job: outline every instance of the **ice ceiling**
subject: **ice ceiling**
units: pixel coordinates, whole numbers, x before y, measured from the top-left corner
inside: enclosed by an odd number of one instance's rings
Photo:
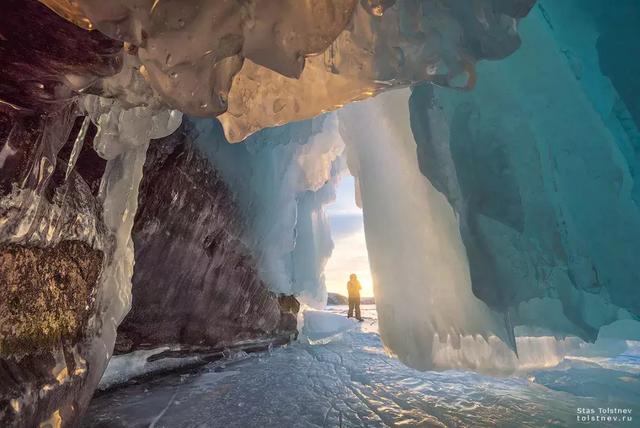
[[[321,207],[330,199],[334,163],[341,151],[319,138],[326,118],[317,116],[386,91],[424,82],[437,84],[405,89],[346,107],[338,113],[339,132],[363,209],[383,339],[406,363],[419,368],[469,367],[489,371],[511,371],[518,368],[516,348],[536,348],[532,336],[573,335],[595,341],[602,326],[636,319],[640,310],[637,289],[639,274],[634,257],[640,248],[640,217],[637,204],[638,138],[636,112],[618,88],[630,84],[617,61],[614,47],[595,49],[596,43],[607,43],[606,33],[622,19],[572,0],[560,6],[543,1],[521,25],[534,0],[316,0],[211,1],[203,0],[42,0],[45,4],[73,23],[123,42],[122,70],[113,76],[61,74],[62,87],[85,95],[80,105],[100,128],[94,147],[107,160],[107,225],[118,238],[116,256],[109,266],[118,276],[103,297],[121,302],[106,313],[116,324],[126,310],[131,261],[130,231],[145,148],[150,139],[173,132],[183,112],[199,125],[199,143],[233,189],[249,221],[247,235],[274,290],[322,298],[322,270],[331,248]],[[214,145],[224,139],[245,144],[242,153]],[[589,25],[578,27],[567,10],[587,15]],[[192,117],[218,118],[223,130],[212,124]],[[613,81],[613,87],[595,67],[599,63]],[[625,339],[638,336],[633,327],[621,333]],[[314,244],[296,247],[303,237]],[[571,31],[587,33],[582,40]]]
[[[378,0],[257,1],[165,0],[42,0],[52,9],[81,27],[96,29],[110,37],[125,42],[126,51],[122,73],[98,83],[100,94],[115,97],[127,105],[169,106],[189,115],[219,117],[229,141],[237,142],[262,128],[309,118],[356,100],[364,99],[384,90],[421,81],[432,81],[445,86],[472,87],[475,80],[474,63],[481,58],[497,59],[508,55],[518,47],[517,20],[527,13],[534,0],[499,1],[491,0],[474,1],[471,7],[467,0],[400,1]]]

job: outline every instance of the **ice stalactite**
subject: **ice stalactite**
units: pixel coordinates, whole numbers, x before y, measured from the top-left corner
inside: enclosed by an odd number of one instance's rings
[[[234,196],[245,224],[244,241],[257,258],[261,276],[274,292],[297,295],[306,303],[322,305],[326,302],[323,274],[323,269],[333,247],[327,223],[324,219],[323,205],[332,200],[336,177],[341,172],[339,156],[344,148],[338,133],[334,114],[311,120],[264,130],[255,134],[241,144],[228,144],[218,123],[207,120],[196,121],[199,134],[196,142],[228,185]]]
[[[1,186],[5,197],[0,200],[2,227],[0,227],[0,242],[25,245],[54,245],[66,240],[78,240],[90,243],[99,250],[104,250],[104,244],[100,231],[100,223],[90,210],[78,212],[74,220],[65,205],[68,201],[64,192],[55,195],[54,199],[46,197],[45,191],[52,183],[58,162],[57,155],[71,132],[77,113],[74,105],[70,105],[47,115],[43,115],[32,123],[23,123],[16,119],[5,141],[5,146],[0,155],[5,181]],[[31,152],[23,153],[21,149],[31,143],[28,138],[37,133],[42,134],[33,148],[28,147]],[[74,181],[69,169],[73,159],[65,166],[64,181]]]
[[[103,218],[110,235],[115,239],[113,253],[109,255],[101,276],[102,282],[97,299],[100,309],[96,320],[103,330],[100,340],[104,342],[107,353],[105,363],[111,355],[117,327],[129,310],[131,303],[131,281],[134,263],[133,243],[131,233],[138,203],[138,190],[142,175],[147,147],[151,139],[164,137],[175,131],[181,123],[182,113],[175,111],[155,111],[142,107],[123,109],[117,100],[88,95],[83,98],[83,105],[88,115],[98,128],[93,144],[96,151],[107,162],[100,189],[100,196],[103,202]]]
[[[342,163],[339,158],[329,171],[333,170],[331,178],[321,187],[315,191],[306,191],[298,197],[297,210],[297,219],[295,227],[295,235],[296,243],[292,257],[292,279],[296,292],[300,294],[303,302],[314,307],[324,307],[327,299],[324,270],[334,248],[329,222],[325,213],[325,207],[335,200],[335,191],[339,177],[339,173]]]
[[[292,256],[292,279],[295,291],[300,294],[304,302],[315,307],[324,307],[327,299],[325,284],[324,269],[334,247],[329,223],[325,213],[325,207],[336,199],[335,190],[344,168],[344,162],[341,155],[345,147],[338,132],[336,114],[329,114],[324,120],[321,131],[311,137],[298,151],[295,165],[303,172],[301,183],[299,183],[297,201],[297,212],[295,228],[295,246]]]

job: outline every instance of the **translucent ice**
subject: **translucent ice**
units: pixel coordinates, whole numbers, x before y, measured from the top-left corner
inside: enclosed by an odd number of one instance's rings
[[[273,291],[296,295],[309,304],[322,307],[326,301],[323,270],[333,246],[323,207],[334,199],[334,190],[342,164],[339,158],[344,146],[337,132],[337,122],[334,114],[311,120],[268,129],[255,134],[242,144],[229,145],[216,121],[200,120],[196,122],[200,136],[195,140],[232,191],[245,225],[244,240],[257,259],[261,276]]]
[[[381,338],[387,346],[409,365],[422,369],[454,367],[471,367],[481,370],[514,370],[515,354],[503,341],[510,343],[504,320],[473,295],[465,250],[461,238],[455,213],[444,196],[421,174],[416,156],[414,139],[410,128],[408,102],[410,90],[399,90],[377,96],[372,100],[347,106],[339,111],[340,131],[345,142],[349,168],[359,184],[367,244],[379,317]],[[439,359],[441,342],[459,350]],[[484,358],[483,354],[498,349],[503,358]]]
[[[107,255],[101,274],[96,299],[97,311],[90,321],[91,328],[101,332],[91,338],[90,359],[93,363],[89,382],[97,383],[111,355],[116,337],[116,329],[130,308],[131,300],[131,283],[134,261],[133,245],[131,233],[138,203],[138,190],[142,175],[146,152],[150,139],[163,137],[173,132],[180,124],[182,115],[178,112],[158,111],[143,107],[137,107],[130,109],[123,108],[117,101],[89,95],[82,100],[83,108],[98,128],[94,141],[94,147],[99,155],[108,160],[101,183],[99,196],[102,200],[104,223],[112,240],[112,247]]]
[[[357,325],[357,321],[349,319],[341,315],[335,314],[330,312],[313,310],[305,310],[303,314],[304,318],[304,326],[301,333],[313,344],[325,344],[341,335],[341,333],[354,329]]]
[[[107,83],[103,89],[124,99],[138,99],[140,103],[152,104],[157,93],[163,102],[188,114],[199,116],[220,116],[229,141],[239,141],[262,128],[313,117],[352,101],[366,98],[385,90],[425,80],[448,86],[470,88],[475,82],[474,64],[481,59],[498,59],[511,53],[518,47],[517,20],[528,12],[534,0],[502,1],[478,0],[470,7],[467,0],[390,1],[322,0],[307,2],[284,0],[249,2],[234,0],[217,1],[203,0],[134,0],[42,0],[56,12],[84,28],[94,28],[115,39],[124,41],[129,52],[137,58],[126,61],[124,75],[133,75],[140,85],[133,89],[124,78],[122,91]],[[129,93],[132,89],[148,98],[146,101]]]
[[[524,16],[533,2],[521,1],[511,5],[489,1],[474,2],[474,8],[468,8],[468,2],[455,0],[444,3],[435,1],[400,1],[379,16],[361,5],[356,7],[350,23],[322,55],[309,57],[298,79],[294,80],[247,60],[235,76],[228,100],[228,111],[219,117],[229,140],[237,141],[262,128],[314,116],[322,112],[335,109],[350,102],[367,98],[385,90],[406,86],[419,81],[432,81],[440,85],[465,88],[473,87],[475,80],[474,64],[478,59],[503,57],[514,51],[520,43],[516,30],[517,18]]]

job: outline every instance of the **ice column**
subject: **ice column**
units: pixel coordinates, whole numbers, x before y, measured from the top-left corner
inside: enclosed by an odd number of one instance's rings
[[[91,119],[99,127],[94,142],[94,148],[99,155],[108,161],[101,184],[100,195],[103,201],[103,213],[105,225],[114,238],[113,249],[106,262],[102,274],[97,301],[100,308],[95,322],[102,327],[102,335],[100,339],[106,348],[108,361],[115,339],[116,329],[130,308],[131,300],[131,281],[134,263],[133,243],[131,233],[138,202],[138,189],[142,177],[147,148],[151,139],[164,137],[175,131],[181,122],[182,113],[175,111],[156,111],[143,107],[124,109],[117,101],[90,95],[84,98],[83,105]],[[104,352],[98,348],[97,352]]]
[[[346,106],[339,113],[340,131],[345,141],[349,168],[356,180],[363,211],[365,230],[382,338],[386,346],[408,365],[420,369],[465,367],[481,371],[513,371],[517,365],[515,354],[505,343],[509,341],[504,320],[473,295],[468,264],[455,213],[446,198],[421,174],[417,160],[416,147],[410,127],[408,104],[410,90],[404,89],[379,95],[371,100]]]

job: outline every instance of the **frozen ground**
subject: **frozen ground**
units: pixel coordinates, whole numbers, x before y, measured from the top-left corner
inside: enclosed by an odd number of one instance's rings
[[[143,384],[131,385],[101,395],[93,400],[82,425],[88,427],[334,427],[340,426],[501,427],[585,426],[576,422],[577,408],[628,408],[640,412],[640,351],[636,345],[618,357],[597,360],[584,358],[565,360],[555,369],[531,373],[527,376],[499,378],[464,372],[420,372],[409,368],[385,353],[377,331],[375,309],[371,307],[364,310],[365,322],[360,324],[351,321],[332,324],[326,314],[314,314],[313,324],[305,323],[316,331],[312,343],[300,341],[286,347],[221,363],[214,363],[187,374],[174,374],[158,377]],[[637,421],[627,422],[593,423],[586,426],[640,426]],[[329,311],[343,315],[346,307],[332,307]]]

